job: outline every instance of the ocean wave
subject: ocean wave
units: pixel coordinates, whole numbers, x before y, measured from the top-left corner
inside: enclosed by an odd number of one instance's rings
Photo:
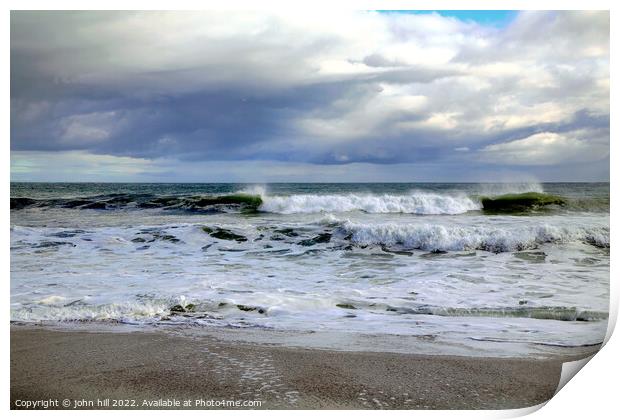
[[[11,321],[33,322],[44,321],[66,321],[85,322],[89,321],[146,322],[159,318],[168,312],[168,305],[159,301],[147,302],[131,302],[113,303],[93,305],[77,300],[62,304],[64,301],[46,302],[39,302],[40,304],[35,306],[31,305],[11,309]]]
[[[422,192],[414,192],[406,195],[338,194],[298,194],[286,196],[270,196],[262,189],[217,196],[154,196],[146,194],[114,194],[99,196],[64,199],[53,199],[11,198],[11,210],[18,210],[29,208],[45,208],[49,207],[91,210],[150,209],[177,210],[195,212],[258,211],[283,214],[341,212],[359,211],[373,213],[446,214],[460,214],[481,209],[481,203],[463,194],[457,195]]]
[[[545,243],[563,243],[575,241],[587,242],[592,245],[605,248],[609,247],[609,227],[587,227],[555,226],[547,224],[525,227],[517,227],[508,229],[485,227],[455,226],[431,224],[367,224],[355,223],[347,221],[342,226],[353,242],[359,245],[374,245],[397,246],[407,249],[417,249],[429,251],[448,251],[481,250],[493,252],[503,252],[533,249]]]
[[[351,302],[337,304],[339,308],[350,310],[362,310],[385,311],[397,314],[422,315],[429,315],[451,317],[480,317],[503,318],[526,318],[565,321],[577,321],[588,322],[608,319],[608,312],[594,311],[575,307],[555,306],[522,306],[500,307],[451,307],[424,305],[396,306],[384,304],[350,301]]]
[[[19,210],[30,208],[68,208],[86,210],[156,209],[195,212],[204,212],[257,211],[282,214],[345,212],[360,211],[368,213],[401,213],[429,215],[434,214],[459,214],[481,209],[480,202],[463,194],[456,195],[420,192],[414,192],[406,195],[338,194],[298,194],[286,196],[271,196],[261,190],[217,196],[156,196],[136,194],[124,194],[64,199],[53,199],[11,198],[11,210]]]
[[[407,195],[375,195],[367,194],[363,195],[353,194],[340,195],[332,194],[325,195],[307,194],[302,194],[287,196],[265,196],[259,210],[267,212],[285,214],[310,213],[336,213],[356,211],[361,211],[369,213],[401,213],[429,215],[434,214],[460,214],[481,208],[481,204],[464,195],[455,195],[420,192],[413,192]]]
[[[528,193],[506,194],[498,196],[488,197],[481,197],[480,201],[485,212],[508,213],[517,213],[548,208],[547,206],[566,206],[567,202],[565,199],[559,196],[534,192],[526,192]]]
[[[427,315],[447,317],[529,318],[545,320],[590,322],[608,319],[608,313],[575,307],[555,306],[472,307],[449,307],[413,304],[405,306],[371,301],[346,301],[346,303],[326,297],[311,304],[304,299],[287,298],[287,308],[283,310],[280,305],[270,305],[265,302],[231,302],[228,298],[222,301],[191,299],[175,297],[144,299],[114,303],[92,304],[80,299],[73,301],[65,299],[45,300],[11,309],[11,321],[33,322],[40,321],[69,321],[78,322],[101,321],[157,323],[171,321],[224,320],[250,317],[255,318],[270,318],[290,315],[292,311],[298,314],[315,310],[329,310],[339,312],[366,312],[375,314],[398,315]]]
[[[67,208],[85,210],[110,210],[133,209],[153,209],[176,210],[192,212],[204,212],[255,211],[262,203],[262,198],[258,195],[239,193],[235,194],[217,195],[167,196],[157,196],[149,194],[112,194],[64,199],[35,199],[24,197],[11,198],[11,210],[21,210],[27,208]]]
[[[557,221],[518,223],[488,224],[484,223],[470,224],[449,222],[441,223],[421,223],[362,222],[339,218],[332,214],[327,214],[315,222],[305,225],[272,225],[268,226],[203,224],[175,224],[152,227],[142,226],[127,228],[93,228],[88,230],[41,227],[11,226],[11,250],[16,252],[47,251],[79,252],[83,249],[104,250],[111,247],[129,252],[139,249],[157,249],[184,248],[188,251],[204,252],[217,242],[217,250],[226,251],[226,245],[244,244],[243,251],[264,252],[274,247],[285,254],[293,254],[309,247],[334,250],[373,246],[380,248],[387,252],[416,250],[440,252],[482,250],[496,253],[535,249],[545,244],[586,243],[599,248],[610,248],[610,228],[603,222],[585,221],[562,224]]]
[[[165,195],[133,193],[118,193],[92,196],[65,198],[48,198],[10,197],[10,210],[61,208],[66,209],[107,211],[124,210],[156,210],[206,214],[213,213],[231,213],[262,212],[280,214],[344,213],[357,211],[373,214],[386,214],[393,213],[428,215],[455,215],[475,211],[482,211],[493,214],[500,213],[521,214],[546,211],[599,212],[609,211],[609,197],[587,198],[569,198],[537,192],[540,188],[533,186],[526,186],[534,191],[497,195],[498,189],[483,188],[476,192],[470,191],[469,195],[463,192],[434,192],[418,190],[400,194],[349,193],[272,195],[263,188],[257,187],[223,195]],[[504,187],[504,190],[520,191],[527,188]]]
[[[397,308],[393,309],[405,313],[434,315],[438,316],[459,317],[480,317],[503,318],[526,318],[563,321],[575,321],[588,322],[604,320],[608,319],[608,313],[599,311],[595,311],[585,310],[573,307],[521,307],[479,308],[463,308],[429,307],[427,308]]]

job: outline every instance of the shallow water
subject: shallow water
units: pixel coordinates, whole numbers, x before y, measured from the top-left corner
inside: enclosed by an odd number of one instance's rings
[[[490,355],[498,351],[497,343],[533,343],[552,346],[580,346],[602,342],[606,331],[609,301],[609,184],[275,184],[256,186],[225,184],[12,184],[11,220],[11,320],[16,321],[119,321],[123,323],[210,326],[259,330],[397,334],[461,343],[488,342]],[[513,214],[489,214],[481,210],[480,197],[531,190],[563,196],[568,204]],[[263,197],[257,212],[234,205],[196,206],[196,197],[224,196],[241,192]],[[175,305],[189,306],[184,312],[170,312]]]

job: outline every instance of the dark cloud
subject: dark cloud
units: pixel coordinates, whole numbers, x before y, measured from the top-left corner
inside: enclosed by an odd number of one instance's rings
[[[211,12],[11,12],[11,149],[18,152],[46,152],[81,151],[91,154],[153,160],[170,158],[180,162],[259,160],[333,165],[352,164],[459,163],[468,168],[483,164],[484,151],[495,144],[495,154],[509,149],[512,157],[533,141],[511,143],[543,132],[556,133],[554,148],[609,147],[609,13],[572,12],[524,13],[502,31],[435,15],[347,13],[324,17]]]

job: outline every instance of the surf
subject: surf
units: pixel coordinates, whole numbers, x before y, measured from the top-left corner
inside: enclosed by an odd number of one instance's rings
[[[384,223],[370,224],[356,223],[347,221],[342,226],[346,235],[350,235],[351,241],[359,246],[378,245],[389,246],[396,246],[400,249],[414,249],[435,252],[476,250],[489,251],[494,253],[535,249],[541,245],[549,243],[565,243],[574,241],[583,242],[601,248],[609,248],[609,229],[605,227],[596,227],[562,226],[543,224],[524,227],[494,228],[479,226],[473,227],[461,225],[421,224],[406,224]]]
[[[446,214],[461,214],[481,208],[480,204],[463,194],[456,195],[421,192],[413,192],[406,195],[400,195],[384,194],[380,195],[366,194],[299,194],[287,196],[266,196],[263,203],[259,208],[260,211],[283,214],[324,213],[343,213],[357,211],[375,214],[398,213],[428,215],[433,214],[437,215]]]

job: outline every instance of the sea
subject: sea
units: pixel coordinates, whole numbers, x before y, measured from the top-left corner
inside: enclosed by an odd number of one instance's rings
[[[11,297],[10,319],[13,323],[93,326],[119,324],[142,328],[223,330],[233,334],[251,331],[254,337],[303,334],[307,343],[335,337],[382,337],[391,342],[418,343],[416,349],[475,349],[480,355],[526,355],[601,344],[607,331],[610,270],[609,183],[326,183],[236,184],[114,183],[11,183],[10,241]],[[485,201],[504,197],[504,202],[515,204],[524,192],[561,199],[551,204],[486,209]]]

